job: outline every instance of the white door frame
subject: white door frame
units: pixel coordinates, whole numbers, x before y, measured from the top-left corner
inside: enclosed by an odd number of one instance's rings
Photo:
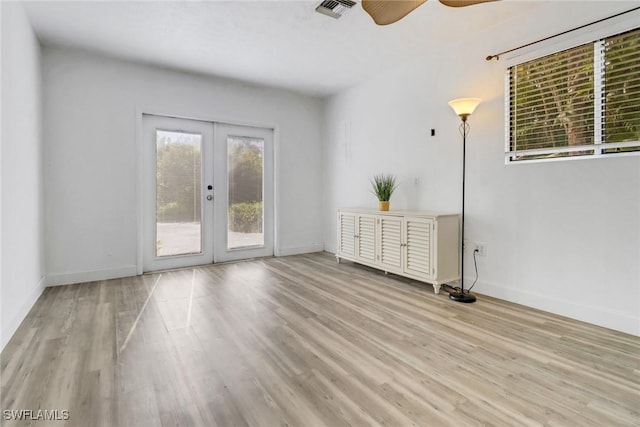
[[[136,257],[137,275],[143,274],[144,256],[144,159],[143,149],[144,140],[142,120],[144,115],[154,115],[203,121],[214,123],[223,123],[235,125],[273,129],[273,241],[274,256],[281,256],[279,215],[280,203],[280,197],[279,193],[280,183],[279,161],[280,155],[280,125],[270,122],[254,122],[232,117],[204,115],[200,112],[186,110],[178,111],[150,106],[137,106],[135,115],[136,127],[136,163],[137,167],[136,192],[137,207],[136,212],[136,227],[137,233],[136,238],[137,244]]]

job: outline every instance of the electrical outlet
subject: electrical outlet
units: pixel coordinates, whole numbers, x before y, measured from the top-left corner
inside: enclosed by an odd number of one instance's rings
[[[480,256],[486,256],[486,244],[480,242],[476,242],[473,244],[474,252],[477,251],[477,254]]]

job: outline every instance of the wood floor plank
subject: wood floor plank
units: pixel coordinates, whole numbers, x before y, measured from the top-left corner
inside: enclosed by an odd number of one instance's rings
[[[322,253],[213,265],[107,281],[47,288],[0,356],[1,405],[3,410],[69,410],[70,419],[50,422],[2,420],[2,425],[103,426],[331,426],[465,426],[469,425],[540,426],[640,426],[640,338],[480,295],[475,305],[451,302],[444,293],[436,296],[430,286],[346,262],[337,265],[332,255]]]

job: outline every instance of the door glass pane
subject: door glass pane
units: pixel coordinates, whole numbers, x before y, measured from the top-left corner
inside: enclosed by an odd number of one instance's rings
[[[202,248],[201,243],[201,155],[202,135],[176,131],[168,131],[156,130],[156,157],[157,161],[156,176],[156,253],[157,257],[201,253]]]
[[[264,246],[264,239],[263,224],[264,220],[263,201],[263,179],[264,139],[230,136],[227,140],[228,184],[228,249]]]

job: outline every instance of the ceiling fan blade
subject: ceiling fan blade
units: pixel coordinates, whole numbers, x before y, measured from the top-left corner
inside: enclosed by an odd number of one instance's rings
[[[462,7],[469,6],[477,4],[489,2],[498,1],[499,0],[439,0],[440,2],[441,3],[447,6],[452,7]]]
[[[422,4],[426,2],[426,0],[362,0],[362,7],[372,18],[377,25],[387,25],[396,22],[404,17]]]

